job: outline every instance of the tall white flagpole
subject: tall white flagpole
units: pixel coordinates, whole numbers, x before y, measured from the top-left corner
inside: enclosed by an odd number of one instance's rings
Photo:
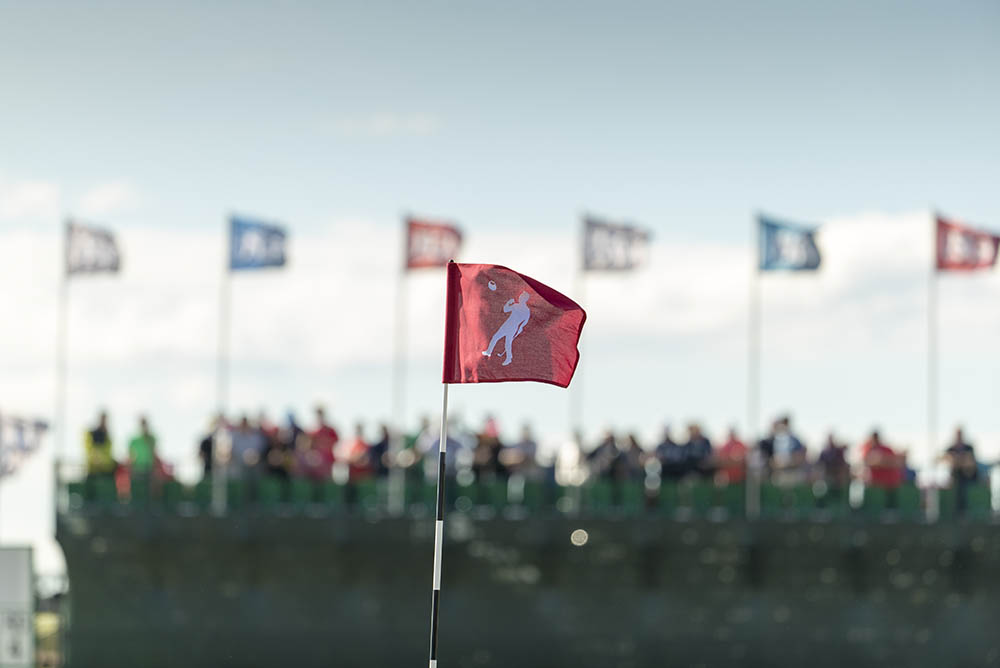
[[[60,460],[67,456],[68,425],[66,423],[66,404],[68,356],[68,304],[69,270],[68,262],[69,252],[69,232],[70,220],[63,222],[63,236],[62,253],[59,264],[61,272],[57,307],[56,372],[56,423],[58,431],[56,441],[56,481],[57,489],[59,482]]]
[[[583,425],[582,409],[583,401],[582,378],[582,362],[583,358],[582,353],[575,375],[576,381],[569,393],[569,419],[571,436],[575,441],[579,435],[582,441]],[[576,272],[574,278],[574,296],[580,305],[585,308],[586,246],[586,213],[581,220],[582,224],[580,228],[577,250],[579,255],[576,261]],[[582,443],[577,441],[577,447],[582,449]],[[582,341],[578,345],[582,349]]]
[[[937,444],[938,394],[938,335],[939,331],[938,312],[938,282],[937,273],[938,247],[937,216],[933,208],[931,210],[933,238],[931,265],[929,269],[927,311],[928,318],[927,327],[928,336],[927,383],[927,440],[928,466],[933,470],[934,455]],[[937,487],[932,485],[927,510],[929,520],[936,520],[939,514],[939,497]]]
[[[224,253],[224,267],[220,285],[220,294],[218,328],[216,384],[217,402],[217,411],[222,420],[217,427],[213,443],[212,492],[212,510],[217,515],[224,515],[227,507],[226,473],[220,451],[221,441],[220,437],[224,427],[228,405],[231,329],[231,272],[230,265],[232,250],[232,230],[229,222],[229,232]]]
[[[445,493],[445,479],[446,469],[448,394],[449,384],[445,383],[443,387],[443,402],[438,452],[438,469],[436,499],[436,510],[432,586],[431,620],[429,668],[436,668],[437,664],[439,613],[441,582],[441,567],[443,546]]]
[[[399,455],[403,451],[405,423],[405,396],[406,366],[405,351],[407,324],[407,276],[409,227],[408,223],[409,217],[404,215],[402,256],[397,278],[395,307],[393,376],[392,383],[392,418],[394,425],[390,446],[390,463],[388,505],[391,514],[401,514],[405,506],[405,471],[398,466]]]
[[[748,518],[757,518],[760,512],[760,468],[757,464],[761,455],[752,448],[756,442],[759,425],[760,401],[760,370],[762,322],[761,312],[760,265],[760,217],[754,220],[755,231],[753,235],[754,243],[749,284],[750,289],[748,315],[748,370],[746,440],[751,453],[747,461],[746,514]]]

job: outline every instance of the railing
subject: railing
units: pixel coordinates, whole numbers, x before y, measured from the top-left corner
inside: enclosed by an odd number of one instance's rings
[[[446,499],[449,509],[464,513],[497,514],[511,517],[549,513],[624,516],[650,515],[678,519],[701,517],[720,521],[745,517],[747,493],[743,484],[720,486],[705,481],[663,482],[653,487],[638,481],[614,482],[597,479],[577,488],[516,477],[485,481],[449,480]],[[262,477],[253,479],[225,481],[226,514],[251,513],[276,515],[351,513],[386,514],[389,507],[389,480],[371,479],[346,483]],[[812,519],[820,521],[853,517],[881,521],[926,521],[927,494],[911,483],[892,489],[857,486],[834,490],[822,485],[779,486],[764,482],[759,489],[759,517],[773,519]],[[95,477],[61,484],[62,503],[58,504],[62,513],[165,513],[183,515],[209,514],[214,512],[212,481],[187,485],[174,481],[130,480],[126,485],[109,477]],[[937,489],[938,519],[945,521],[961,517],[981,521],[994,517],[989,486],[981,483],[958,490],[953,488]],[[411,515],[429,514],[434,507],[435,485],[420,478],[408,479],[404,489],[404,512]]]

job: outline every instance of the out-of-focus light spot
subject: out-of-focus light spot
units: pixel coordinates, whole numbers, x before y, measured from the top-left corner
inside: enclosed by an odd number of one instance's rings
[[[588,542],[589,538],[588,532],[582,529],[577,529],[572,532],[570,538],[572,544],[579,547],[584,545]]]

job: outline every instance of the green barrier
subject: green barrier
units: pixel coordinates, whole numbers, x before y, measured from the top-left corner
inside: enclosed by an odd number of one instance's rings
[[[659,493],[658,504],[661,512],[668,514],[673,514],[679,507],[679,492],[677,483],[670,481],[663,481],[660,486]]]
[[[109,476],[101,476],[99,477],[93,477],[88,480],[88,496],[97,507],[101,509],[106,510],[119,502],[114,480]]]
[[[880,516],[887,509],[887,491],[883,488],[868,485],[864,489],[862,507],[862,512],[870,518],[874,518]]]
[[[984,519],[992,515],[991,499],[991,495],[989,486],[984,484],[977,484],[968,487],[968,514],[970,518],[979,519]]]
[[[527,508],[533,511],[537,511],[541,509],[544,504],[545,490],[542,482],[527,480],[524,485],[523,505]]]
[[[67,490],[69,505],[70,509],[78,510],[84,508],[85,505],[89,503],[87,486],[85,482],[71,482],[67,484]]]
[[[621,505],[622,509],[629,513],[637,513],[643,511],[645,504],[645,489],[643,483],[634,481],[627,481],[621,485]]]
[[[138,510],[143,510],[147,508],[151,505],[151,484],[148,477],[139,477],[133,476],[130,481],[129,492],[129,507]]]
[[[345,486],[332,481],[327,481],[321,484],[319,492],[320,502],[328,508],[336,510],[342,509],[346,502]]]
[[[172,512],[176,510],[178,506],[184,499],[184,488],[177,480],[168,480],[163,483],[162,492],[162,502],[165,509]]]
[[[584,494],[585,509],[600,514],[609,512],[613,504],[613,489],[612,485],[609,481],[601,480],[597,480],[590,483],[585,487]]]
[[[247,504],[248,490],[248,485],[246,481],[240,480],[231,480],[227,482],[227,507],[231,510],[238,510],[243,508]]]
[[[898,510],[903,517],[910,519],[917,519],[923,516],[922,502],[920,490],[914,484],[905,484],[897,490]]]
[[[762,483],[760,489],[760,501],[761,515],[765,517],[771,517],[781,514],[783,507],[783,496],[781,488],[771,483]]]
[[[722,488],[722,505],[728,511],[731,516],[737,517],[745,515],[746,489],[745,484],[741,483],[729,484]]]
[[[316,495],[316,486],[312,481],[301,479],[293,479],[289,484],[289,502],[295,507],[301,509],[315,501]]]
[[[484,505],[488,505],[499,511],[503,509],[507,504],[508,500],[507,493],[507,482],[503,480],[494,480],[481,485],[483,493],[479,497],[484,501]]]
[[[364,509],[373,509],[378,506],[378,492],[375,479],[365,479],[351,483],[354,494],[354,503],[356,507]]]
[[[284,501],[285,491],[285,481],[277,477],[266,477],[259,481],[257,487],[256,501],[262,509],[272,509],[279,505]]]
[[[206,510],[211,507],[212,499],[213,495],[212,490],[212,484],[210,480],[202,480],[189,490],[191,496],[191,500],[202,510]]]
[[[795,511],[800,514],[808,514],[816,509],[817,500],[811,485],[803,484],[794,487],[791,491],[792,504]]]
[[[714,487],[711,483],[700,481],[696,481],[690,485],[689,490],[690,506],[694,512],[700,515],[706,514],[714,505]]]

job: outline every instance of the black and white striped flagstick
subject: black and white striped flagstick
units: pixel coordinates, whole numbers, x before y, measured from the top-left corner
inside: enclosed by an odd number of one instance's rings
[[[449,386],[446,382],[443,386],[443,403],[438,454],[438,470],[436,496],[436,510],[431,614],[430,655],[429,668],[436,668],[437,662],[438,629],[441,582],[441,570],[444,522],[444,503],[447,439],[448,392]]]

